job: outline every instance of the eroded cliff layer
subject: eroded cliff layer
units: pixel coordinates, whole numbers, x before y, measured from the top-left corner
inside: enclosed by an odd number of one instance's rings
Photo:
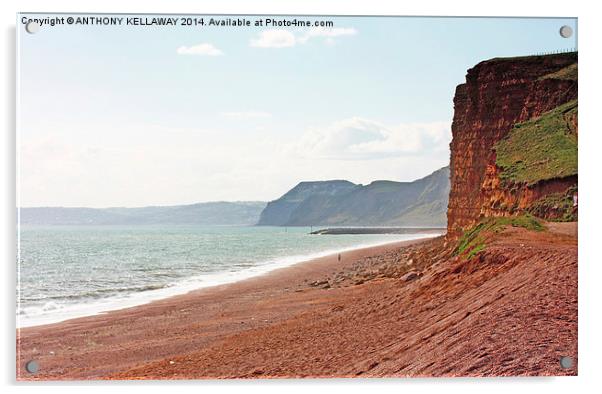
[[[452,131],[450,170],[451,186],[448,210],[448,234],[453,237],[472,225],[482,216],[503,216],[512,212],[518,204],[504,204],[493,202],[492,198],[529,199],[529,203],[546,196],[546,190],[562,193],[576,183],[576,174],[560,174],[538,182],[516,182],[500,179],[501,169],[496,161],[496,144],[508,136],[515,125],[535,119],[570,102],[575,101],[575,111],[562,112],[561,117],[567,120],[568,128],[573,130],[576,139],[577,52],[551,55],[510,58],[498,58],[482,62],[467,72],[466,83],[457,87],[454,99],[454,115]],[[514,189],[519,197],[507,194],[509,189]]]

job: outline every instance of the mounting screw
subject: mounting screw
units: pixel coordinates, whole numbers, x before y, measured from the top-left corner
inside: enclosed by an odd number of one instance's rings
[[[28,33],[33,34],[37,33],[40,29],[41,27],[39,23],[34,21],[29,21],[25,26],[25,28]]]
[[[564,356],[560,358],[560,364],[563,369],[570,369],[573,365],[573,360],[571,357],[567,356]]]
[[[34,374],[38,372],[39,370],[39,364],[38,362],[34,360],[30,360],[25,364],[25,368],[29,373]]]
[[[560,28],[559,33],[563,38],[567,38],[571,37],[573,33],[573,29],[569,26],[567,25],[565,25]]]

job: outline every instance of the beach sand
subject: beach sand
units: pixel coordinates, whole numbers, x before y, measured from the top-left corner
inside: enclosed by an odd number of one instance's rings
[[[337,254],[313,260],[239,282],[201,290],[136,307],[50,325],[20,329],[17,359],[18,379],[181,379],[226,378],[432,376],[576,375],[577,371],[577,239],[563,231],[534,234],[516,228],[501,235],[477,258],[469,260],[454,258],[444,238],[402,242],[343,253],[339,263]],[[40,372],[31,375],[22,368],[32,358],[40,363]],[[576,364],[570,369],[561,369],[558,360],[563,355],[571,356]]]

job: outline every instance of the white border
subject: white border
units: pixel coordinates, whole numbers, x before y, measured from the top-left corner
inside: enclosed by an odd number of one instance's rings
[[[2,136],[2,215],[4,219],[0,237],[4,254],[2,283],[4,318],[3,330],[2,374],[6,392],[15,390],[52,392],[81,391],[83,383],[59,384],[15,384],[15,333],[14,329],[16,232],[15,221],[15,15],[18,11],[41,12],[68,12],[195,13],[314,14],[482,16],[575,16],[579,18],[580,78],[580,178],[579,303],[579,377],[563,378],[430,379],[342,380],[222,382],[202,382],[114,383],[110,390],[125,391],[142,384],[148,392],[164,392],[167,385],[177,385],[179,389],[193,392],[221,389],[225,391],[278,392],[305,393],[309,390],[344,390],[353,394],[373,390],[397,392],[419,390],[426,392],[496,392],[544,390],[548,393],[557,392],[587,392],[599,389],[598,356],[600,352],[600,319],[601,260],[595,248],[599,242],[597,225],[601,223],[600,208],[595,206],[600,195],[600,150],[602,146],[600,134],[599,97],[602,92],[599,70],[601,66],[599,48],[602,22],[593,2],[562,1],[528,2],[521,0],[506,0],[499,2],[473,1],[469,0],[402,2],[342,0],[332,1],[304,0],[266,0],[217,2],[174,0],[170,1],[148,0],[143,2],[112,0],[86,2],[71,0],[5,0],[0,3],[4,49],[2,64],[3,73],[2,118],[5,127]],[[85,388],[91,392],[104,392],[107,388],[101,382]]]

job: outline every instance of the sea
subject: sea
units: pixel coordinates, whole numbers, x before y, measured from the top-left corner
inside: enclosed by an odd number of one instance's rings
[[[174,225],[98,226],[45,226],[21,225],[18,237],[17,292],[17,328],[58,322],[73,318],[97,314],[138,305],[199,289],[233,282],[256,276],[314,258],[359,248],[433,236],[419,232],[400,234],[310,235],[310,227],[228,226]]]

